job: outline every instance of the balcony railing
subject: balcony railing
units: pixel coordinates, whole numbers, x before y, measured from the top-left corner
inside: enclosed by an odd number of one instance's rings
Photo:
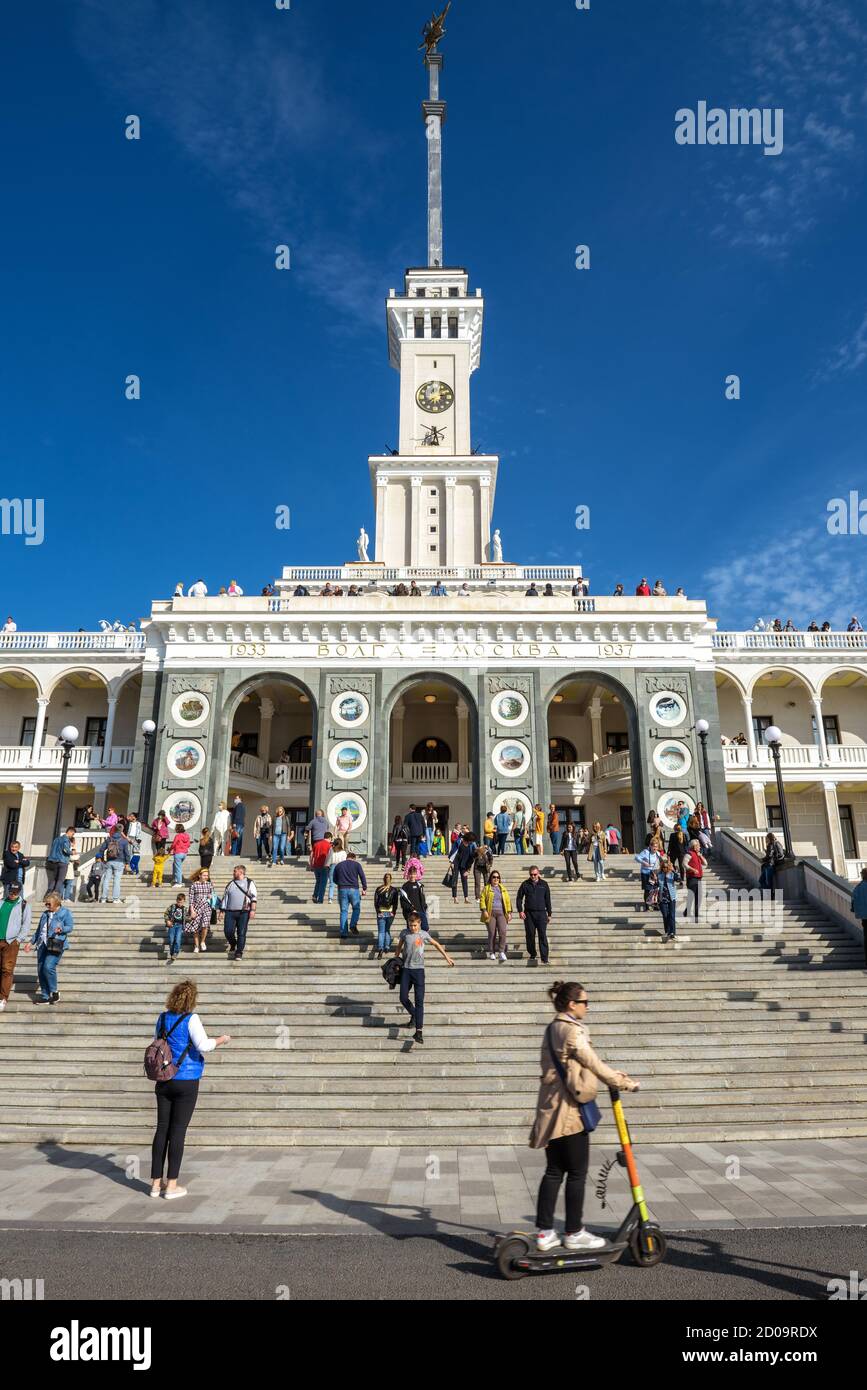
[[[131,746],[114,746],[107,754],[103,748],[79,745],[71,750],[69,760],[69,771],[128,770],[132,767],[135,748]],[[61,770],[63,748],[56,746],[49,748],[43,747],[35,758],[32,748],[27,746],[0,746],[0,770],[16,769],[22,771]]]
[[[549,772],[552,782],[559,782],[587,786],[593,781],[597,781],[603,778],[629,776],[631,772],[630,754],[628,750],[602,755],[594,761],[589,761],[570,763],[549,763]]]
[[[87,652],[120,652],[124,653],[143,652],[146,644],[146,634],[141,632],[124,633],[118,632],[63,632],[59,633],[45,632],[19,632],[0,632],[0,652],[38,651]]]
[[[307,784],[310,780],[310,763],[289,763],[273,762],[269,763],[255,755],[233,752],[230,756],[230,770],[257,781],[270,783],[279,788],[303,783]]]
[[[459,775],[459,765],[455,762],[432,762],[428,763],[404,762],[402,766],[402,781],[406,783],[456,783],[462,780],[470,781],[469,768],[463,769],[464,773],[463,780]]]
[[[809,768],[832,767],[851,769],[867,768],[867,745],[828,745],[828,759],[823,764],[820,747],[811,745],[783,745],[780,749],[780,759],[782,768]],[[765,745],[757,746],[755,760],[748,745],[729,745],[723,747],[724,766],[728,769],[741,768],[773,768],[773,761],[770,749]]]
[[[861,632],[766,632],[718,632],[713,635],[713,647],[719,650],[772,651],[777,650],[867,651],[867,633]]]

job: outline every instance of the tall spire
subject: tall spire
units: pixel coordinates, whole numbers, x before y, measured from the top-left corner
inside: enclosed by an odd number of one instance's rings
[[[442,151],[442,126],[445,120],[446,104],[439,98],[439,77],[443,64],[443,56],[437,50],[437,43],[445,35],[444,20],[452,4],[450,0],[442,12],[426,23],[423,33],[424,61],[429,73],[429,97],[422,105],[428,148],[428,268],[443,266]]]

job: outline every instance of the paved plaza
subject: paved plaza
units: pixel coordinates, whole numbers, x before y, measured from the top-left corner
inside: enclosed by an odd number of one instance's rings
[[[427,1234],[450,1227],[494,1232],[531,1225],[544,1156],[528,1149],[503,1146],[434,1150],[382,1148],[187,1150],[183,1176],[190,1196],[171,1204],[148,1198],[149,1156],[96,1148],[86,1151],[44,1144],[35,1148],[12,1146],[0,1150],[0,1226],[128,1231],[168,1227],[200,1230],[260,1232]],[[666,1231],[867,1223],[867,1138],[766,1143],[736,1143],[726,1147],[700,1143],[636,1147],[639,1169],[653,1214]],[[630,1202],[624,1173],[615,1166],[610,1175],[608,1206],[603,1210],[595,1195],[596,1174],[615,1149],[602,1141],[593,1146],[587,1188],[586,1224],[601,1230],[618,1224]]]

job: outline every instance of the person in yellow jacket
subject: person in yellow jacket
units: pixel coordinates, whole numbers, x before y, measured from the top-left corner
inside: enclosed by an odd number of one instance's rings
[[[512,904],[510,896],[497,870],[492,870],[487,885],[483,888],[480,898],[480,907],[481,919],[488,927],[488,953],[490,959],[506,963],[507,931],[512,912]]]
[[[545,826],[545,815],[543,810],[541,804],[536,804],[533,810],[533,853],[538,855],[543,853],[543,834]]]

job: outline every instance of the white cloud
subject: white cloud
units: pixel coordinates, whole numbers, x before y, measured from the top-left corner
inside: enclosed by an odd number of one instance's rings
[[[792,619],[798,627],[805,628],[812,619],[821,625],[827,619],[835,629],[843,628],[854,613],[866,613],[864,577],[867,558],[867,537],[830,536],[824,527],[816,526],[794,531],[782,538],[765,540],[759,534],[734,557],[707,570],[702,578],[710,613],[719,618],[721,627],[749,630],[758,617]]]
[[[826,380],[838,373],[849,373],[858,370],[867,359],[867,312],[866,310],[861,322],[850,336],[838,345],[823,367],[817,373],[816,380]]]

